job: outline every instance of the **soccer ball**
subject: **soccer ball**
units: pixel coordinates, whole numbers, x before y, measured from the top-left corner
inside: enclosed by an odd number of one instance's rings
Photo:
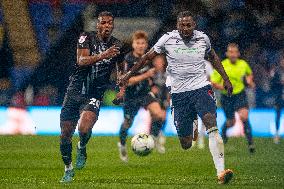
[[[153,137],[150,135],[142,133],[143,134],[138,134],[133,137],[131,141],[131,146],[134,153],[140,156],[145,156],[149,154],[150,154],[153,149],[155,145]]]

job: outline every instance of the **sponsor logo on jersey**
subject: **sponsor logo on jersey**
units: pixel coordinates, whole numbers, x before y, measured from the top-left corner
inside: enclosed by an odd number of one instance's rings
[[[202,53],[202,50],[204,49],[196,48],[183,48],[179,47],[175,49],[174,52],[178,54],[190,54],[194,53],[192,54],[197,54]]]

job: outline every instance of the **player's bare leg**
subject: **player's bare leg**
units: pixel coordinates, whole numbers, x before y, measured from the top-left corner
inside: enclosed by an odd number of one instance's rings
[[[88,142],[91,137],[92,131],[92,129],[97,120],[97,116],[95,112],[89,111],[83,111],[80,116],[79,123],[78,121],[78,126],[80,141],[78,142],[77,149],[76,168],[78,169],[82,169],[85,165],[87,157],[86,148],[86,146]]]
[[[72,162],[72,137],[76,127],[76,122],[74,121],[60,121],[61,132],[60,139],[60,149],[62,157],[62,159],[65,165],[65,172],[60,182],[70,182],[72,181],[74,176],[74,172]]]
[[[184,150],[187,150],[191,148],[192,147],[192,143],[193,137],[192,135],[188,135],[190,136],[179,137],[179,139],[181,146]]]
[[[197,140],[198,138],[198,130],[197,126],[198,124],[198,120],[196,119],[192,121],[192,127],[193,131],[192,132],[193,134],[186,136],[179,136],[179,140],[182,148],[185,150],[187,150],[191,148]]]
[[[155,142],[155,146],[158,152],[163,154],[164,152],[165,154],[165,149],[164,145],[165,143],[165,139],[161,132],[160,133],[161,129],[162,128],[166,118],[166,112],[161,106],[158,102],[153,102],[147,106],[147,108],[149,111],[151,115],[152,120],[151,133],[151,134],[154,138]]]
[[[240,108],[242,109],[238,110],[238,113],[240,116],[241,121],[243,122],[244,130],[248,143],[249,152],[252,153],[256,152],[255,151],[255,148],[253,142],[252,131],[251,126],[248,119],[248,108]]]
[[[193,122],[193,141],[196,142],[198,138],[199,134],[198,129],[198,119],[195,119]]]
[[[226,184],[227,183],[231,180],[233,176],[233,172],[229,169],[225,170],[224,159],[224,146],[223,141],[218,131],[215,114],[209,113],[205,113],[207,114],[203,115],[202,120],[206,127],[209,138],[209,147],[211,154],[213,158],[214,164],[217,171],[218,183],[222,184]]]
[[[125,118],[123,124],[121,126],[119,133],[119,137],[120,141],[118,142],[118,146],[120,159],[124,162],[128,162],[128,157],[126,145],[126,141],[128,133],[128,131],[132,124],[133,120],[133,118]]]

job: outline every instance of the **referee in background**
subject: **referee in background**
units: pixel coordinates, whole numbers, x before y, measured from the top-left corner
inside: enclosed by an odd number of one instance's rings
[[[228,140],[226,134],[227,128],[232,127],[235,123],[235,112],[239,112],[238,113],[243,124],[245,133],[248,143],[249,152],[254,154],[255,149],[253,144],[252,131],[251,126],[248,119],[248,108],[249,110],[247,98],[245,90],[246,85],[253,88],[256,86],[253,80],[253,76],[252,71],[250,67],[246,61],[240,58],[240,54],[238,45],[234,43],[230,43],[227,47],[226,58],[222,62],[224,68],[233,86],[233,91],[232,96],[228,96],[226,91],[223,86],[223,82],[222,78],[218,72],[214,70],[210,78],[211,81],[214,88],[221,90],[221,104],[224,110],[226,118],[226,121],[222,128],[222,137],[225,144]]]

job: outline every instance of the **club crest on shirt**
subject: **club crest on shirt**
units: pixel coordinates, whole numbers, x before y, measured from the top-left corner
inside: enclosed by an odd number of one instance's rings
[[[87,36],[80,36],[79,41],[79,43],[82,43],[86,40]]]

